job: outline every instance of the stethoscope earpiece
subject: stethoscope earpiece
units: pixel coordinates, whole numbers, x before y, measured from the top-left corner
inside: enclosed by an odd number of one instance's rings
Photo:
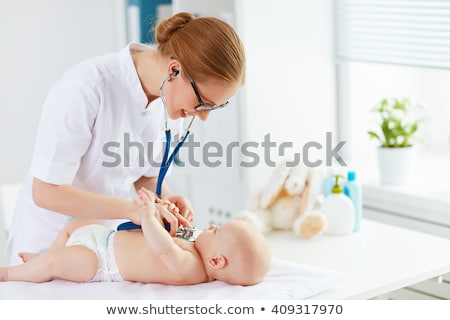
[[[166,79],[167,79],[168,82],[171,82],[172,79],[170,78],[171,76],[176,77],[180,72],[179,70],[175,70],[171,73],[173,74],[169,74]]]

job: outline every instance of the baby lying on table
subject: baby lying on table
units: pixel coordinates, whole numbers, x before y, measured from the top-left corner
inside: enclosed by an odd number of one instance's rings
[[[47,252],[40,254],[22,253],[23,265],[0,268],[0,281],[19,281],[44,282],[59,279],[81,282],[106,281],[130,281],[146,283],[159,283],[175,285],[187,285],[219,280],[236,285],[253,285],[261,281],[269,270],[271,257],[268,245],[264,237],[251,223],[244,219],[235,219],[219,227],[211,226],[199,234],[194,242],[170,236],[155,216],[156,208],[154,194],[147,190],[140,190],[139,194],[142,211],[142,231],[116,231],[91,221],[72,220],[65,227]]]

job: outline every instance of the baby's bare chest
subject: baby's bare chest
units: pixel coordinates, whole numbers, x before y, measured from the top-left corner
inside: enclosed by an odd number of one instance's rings
[[[116,239],[114,247],[115,247],[116,259],[121,274],[124,280],[148,283],[183,284],[198,283],[202,277],[203,269],[201,258],[196,249],[194,243],[183,239],[174,238],[175,244],[188,254],[192,258],[185,260],[189,262],[183,265],[183,270],[190,271],[185,273],[174,272],[170,270],[160,255],[156,253],[149,245],[144,238],[136,234],[124,235]]]

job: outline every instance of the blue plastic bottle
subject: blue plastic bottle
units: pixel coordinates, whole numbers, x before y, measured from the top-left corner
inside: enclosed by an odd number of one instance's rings
[[[344,192],[351,200],[354,206],[355,210],[355,222],[353,231],[357,233],[360,229],[362,216],[362,189],[361,185],[357,179],[356,180],[356,175],[355,171],[348,171],[347,176],[347,180],[344,187]]]

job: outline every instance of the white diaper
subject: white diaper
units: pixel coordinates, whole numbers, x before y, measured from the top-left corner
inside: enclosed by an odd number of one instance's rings
[[[124,281],[120,273],[115,259],[114,250],[114,241],[115,231],[102,225],[92,224],[94,225],[86,225],[75,230],[66,242],[66,246],[81,245],[93,251],[98,257],[99,264],[97,273],[93,279],[89,282],[113,282]]]

